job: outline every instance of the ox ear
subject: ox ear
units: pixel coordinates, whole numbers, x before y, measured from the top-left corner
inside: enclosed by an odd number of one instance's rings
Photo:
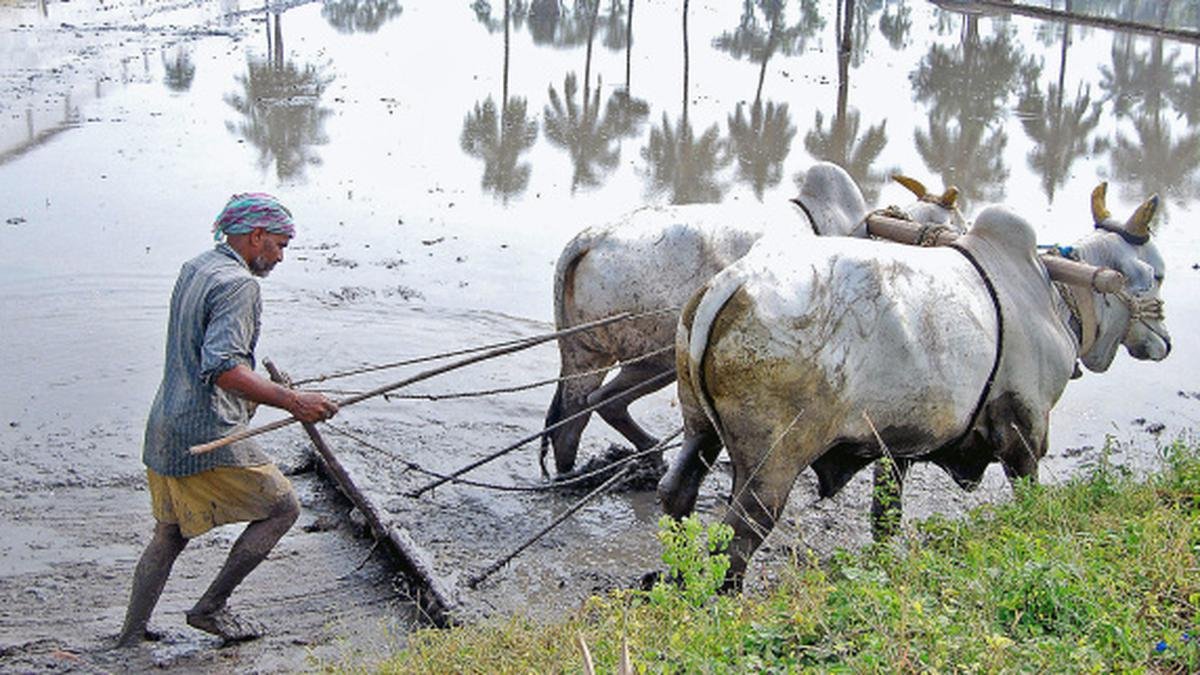
[[[1106,204],[1106,196],[1107,182],[1101,182],[1093,191],[1091,197],[1091,206],[1094,224],[1098,226],[1110,218],[1111,214],[1108,210]]]
[[[959,191],[956,186],[950,185],[938,200],[938,204],[945,209],[950,210],[956,208]]]
[[[892,179],[916,195],[917,199],[923,199],[927,196],[928,192],[925,186],[919,181],[910,177],[899,174],[893,174]]]
[[[1159,196],[1155,194],[1141,204],[1125,224],[1124,229],[1128,232],[1136,237],[1148,240],[1152,232],[1151,223],[1159,207]]]

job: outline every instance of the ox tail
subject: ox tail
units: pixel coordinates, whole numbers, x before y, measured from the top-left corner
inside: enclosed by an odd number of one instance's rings
[[[687,372],[695,398],[724,446],[728,449],[726,434],[704,379],[703,361],[707,354],[713,327],[721,311],[741,286],[740,281],[721,283],[723,275],[719,275],[696,293],[684,308],[679,329],[677,354],[680,361],[677,365],[677,372]],[[686,364],[681,362],[686,353]]]
[[[591,248],[595,240],[595,236],[590,229],[586,229],[570,240],[564,248],[556,264],[554,279],[553,293],[555,328],[560,330],[568,328],[574,305],[574,275],[579,263]],[[545,426],[550,426],[563,419],[563,396],[564,380],[560,379],[545,417]],[[560,365],[560,378],[572,374],[567,372],[567,361],[562,355],[573,347],[569,341],[578,338],[577,336],[559,337]],[[543,434],[541,440],[541,458],[545,458],[551,439],[549,434]]]

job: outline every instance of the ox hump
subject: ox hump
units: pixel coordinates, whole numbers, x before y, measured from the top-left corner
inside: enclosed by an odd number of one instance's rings
[[[1036,250],[1036,233],[1030,223],[1018,214],[1002,206],[988,206],[980,212],[968,233],[973,237],[977,237],[1002,250],[1026,254]]]

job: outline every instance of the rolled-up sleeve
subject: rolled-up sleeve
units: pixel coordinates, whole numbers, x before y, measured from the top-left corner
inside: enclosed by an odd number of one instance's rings
[[[259,330],[261,311],[261,301],[259,285],[253,278],[245,278],[213,289],[206,303],[209,318],[204,334],[201,350],[201,380],[210,385],[223,373],[239,365],[244,365],[254,369],[254,350]]]

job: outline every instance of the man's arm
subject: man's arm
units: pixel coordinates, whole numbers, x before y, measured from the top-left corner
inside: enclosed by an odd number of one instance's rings
[[[217,385],[248,400],[285,410],[303,422],[318,422],[332,417],[338,410],[337,404],[320,393],[295,391],[275,383],[255,373],[247,365],[240,364],[218,375],[216,379]]]

